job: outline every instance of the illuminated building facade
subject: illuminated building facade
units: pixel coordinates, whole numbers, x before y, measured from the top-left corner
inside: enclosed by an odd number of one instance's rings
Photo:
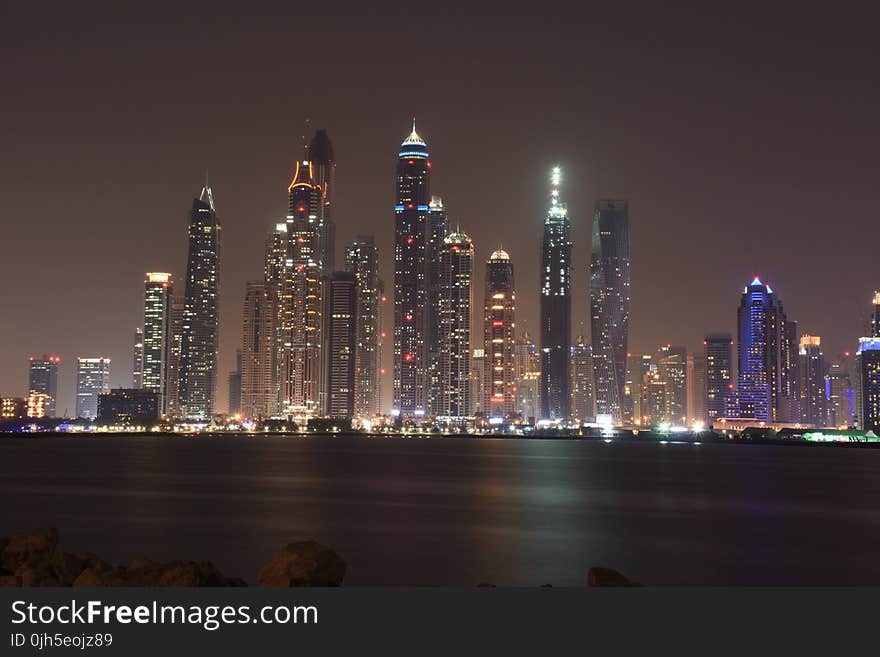
[[[256,327],[259,332],[259,341],[264,351],[258,361],[260,369],[260,386],[251,390],[261,389],[262,401],[255,407],[261,409],[259,415],[246,415],[246,417],[272,417],[281,415],[287,357],[290,347],[288,339],[289,318],[292,311],[292,291],[287,285],[287,222],[276,223],[274,230],[267,239],[264,264],[264,292],[265,298],[261,303],[260,311],[266,313]],[[254,346],[243,345],[243,354]],[[253,345],[253,338],[245,338],[250,340]]]
[[[355,272],[341,271],[334,272],[330,279],[328,305],[329,319],[327,324],[329,365],[328,376],[328,400],[327,415],[334,419],[352,419],[355,414],[355,393],[357,338],[357,316],[358,282]]]
[[[706,372],[706,411],[710,425],[717,418],[725,416],[725,402],[732,390],[732,350],[733,340],[731,334],[707,334],[704,339]]]
[[[44,355],[40,358],[34,357],[29,357],[29,379],[28,392],[29,408],[32,396],[36,394],[45,396],[33,398],[39,400],[39,404],[34,404],[33,409],[29,409],[28,417],[56,417],[58,366],[61,361],[60,357],[51,355]],[[31,415],[31,410],[39,410],[41,415]]]
[[[797,325],[786,318],[781,303],[770,286],[757,277],[745,287],[738,311],[738,385],[735,393],[729,397],[726,412],[727,417],[751,418],[767,422],[790,422],[799,420],[797,393]]]
[[[55,400],[51,396],[46,393],[38,392],[30,392],[27,398],[27,418],[45,418],[54,416],[51,410],[51,406]]]
[[[470,416],[477,416],[486,417],[487,413],[485,404],[487,395],[486,368],[486,352],[484,348],[474,348],[471,353],[470,374],[470,401],[471,403]]]
[[[666,407],[663,414],[663,420],[674,425],[687,425],[687,399],[688,395],[687,384],[687,353],[685,347],[667,345],[660,348],[656,360],[660,377],[665,384],[665,395]]]
[[[22,419],[28,416],[28,400],[24,398],[6,397],[0,399],[0,419],[8,420],[11,419]]]
[[[427,362],[427,391],[426,408],[434,408],[434,401],[440,393],[440,342],[438,338],[440,286],[440,260],[443,247],[443,241],[448,232],[447,214],[441,196],[432,195],[428,206],[425,266],[426,267],[427,295],[428,300],[425,310],[425,324],[424,337]],[[475,406],[482,407],[482,396]]]
[[[816,426],[823,426],[826,420],[826,401],[825,368],[820,336],[804,334],[799,341],[799,353],[800,399],[801,421]]]
[[[319,189],[321,208],[319,215],[319,227],[318,250],[320,254],[322,267],[322,277],[329,278],[334,271],[335,237],[335,225],[332,218],[334,182],[333,181],[336,164],[332,143],[326,129],[317,129],[310,143],[308,150],[308,158],[312,165],[312,170],[315,186]]]
[[[852,427],[855,417],[854,392],[850,375],[850,368],[839,361],[835,361],[829,366],[826,378],[826,385],[827,397],[826,410],[827,418],[826,425],[833,427]]]
[[[159,396],[157,392],[148,388],[138,389],[123,389],[113,389],[109,392],[100,394],[98,400],[98,413],[97,422],[102,425],[121,426],[136,426],[148,429],[160,419]]]
[[[458,229],[445,238],[440,260],[440,287],[438,339],[440,343],[440,386],[432,410],[434,417],[455,418],[467,418],[471,413],[470,389],[471,335],[473,245],[471,239]]]
[[[594,418],[592,388],[593,369],[591,347],[583,335],[579,335],[572,346],[571,351],[571,377],[572,411],[573,416],[582,422],[592,421]]]
[[[874,307],[870,328],[871,336],[860,338],[856,358],[856,407],[859,429],[873,431],[880,434],[880,291],[873,297]]]
[[[132,373],[132,388],[141,388],[143,379],[143,328],[139,327],[135,330],[133,350]]]
[[[628,343],[630,291],[630,269],[628,203],[622,200],[599,200],[595,208],[592,229],[590,283],[591,330],[594,373],[594,391],[597,415],[610,416],[617,424],[623,420],[623,404]]]
[[[171,274],[152,272],[146,274],[143,336],[144,346],[143,388],[155,391],[158,395],[159,414],[166,415],[169,396],[169,383],[173,376],[173,369],[171,365],[172,329],[172,309],[173,283]]]
[[[549,208],[544,223],[542,250],[540,311],[541,331],[541,404],[540,419],[551,420],[567,420],[571,416],[570,371],[571,327],[571,251],[570,226],[566,206],[560,201],[561,169],[555,166],[551,175],[551,191]]]
[[[307,148],[303,159],[297,162],[292,181],[289,186],[289,205],[287,219],[287,251],[284,288],[284,377],[282,389],[282,407],[285,414],[302,420],[321,415],[324,407],[324,295],[325,291],[323,242],[325,235],[322,219],[323,205],[323,192],[316,178]]]
[[[275,360],[276,338],[272,304],[263,281],[249,281],[246,285],[246,289],[243,313],[243,338],[241,352],[241,389],[240,410],[243,417],[252,420],[266,419],[271,416],[272,400],[277,400],[278,396],[276,388],[278,381],[277,377],[273,377]]]
[[[219,315],[219,273],[220,225],[216,211],[211,187],[204,185],[198,198],[193,200],[188,233],[189,243],[183,324],[181,328],[177,404],[179,413],[185,417],[200,420],[210,419],[213,413],[217,382]]]
[[[110,371],[111,359],[102,357],[94,358],[86,358],[78,357],[76,365],[76,417],[93,420],[97,418],[98,412],[98,396],[109,391],[110,387]]]
[[[515,342],[515,367],[516,375],[515,398],[515,409],[524,422],[532,423],[538,418],[540,411],[541,358],[538,347],[528,332],[524,331],[523,335]]]
[[[426,142],[418,135],[414,122],[412,132],[402,143],[398,154],[395,211],[394,298],[394,317],[393,322],[394,342],[393,403],[392,413],[402,418],[423,417],[429,409],[427,333],[429,290],[427,260],[428,227],[430,214],[429,201],[430,162]]]
[[[517,376],[515,358],[515,319],[516,299],[514,281],[514,269],[508,253],[501,248],[492,253],[486,264],[486,272],[483,323],[484,328],[483,395],[480,399],[483,413],[488,417],[506,418],[512,416],[516,410],[515,388]]]
[[[356,417],[369,418],[380,414],[380,370],[381,362],[379,357],[381,288],[379,273],[378,251],[373,236],[359,236],[345,246],[345,270],[355,275],[357,284],[357,308],[354,398],[354,413]]]
[[[706,380],[706,363],[705,354],[687,353],[687,415],[688,423],[692,425],[696,423],[704,425],[707,419],[706,404],[707,393]]]

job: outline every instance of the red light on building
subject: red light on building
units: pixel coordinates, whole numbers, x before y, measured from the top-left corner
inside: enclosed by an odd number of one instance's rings
[[[299,206],[297,209],[298,212],[304,212],[305,210],[305,206]]]
[[[407,207],[410,209],[412,209],[414,206],[414,204],[410,203],[409,203]]]
[[[412,237],[408,237],[406,241],[408,243],[406,244],[411,244],[414,242],[414,238]]]
[[[492,322],[492,326],[495,327],[500,327],[504,325],[504,322],[499,320],[497,320]]]
[[[414,165],[414,160],[409,160],[408,163],[410,165]]]
[[[451,251],[458,251],[460,250],[460,246],[458,245],[451,245],[450,248]]]
[[[410,353],[406,353],[404,358],[405,360],[405,361],[409,362],[413,360],[414,356]]]
[[[413,319],[413,315],[409,314],[407,315],[406,315],[405,319],[407,322],[411,322]]]

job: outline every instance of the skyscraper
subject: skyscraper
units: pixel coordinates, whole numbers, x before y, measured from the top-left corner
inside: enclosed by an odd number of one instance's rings
[[[800,421],[818,426],[823,426],[826,419],[826,393],[824,360],[821,348],[821,337],[805,334],[800,338],[799,345],[800,406],[801,414]]]
[[[345,269],[355,275],[357,283],[357,309],[354,399],[355,416],[363,418],[370,418],[380,413],[380,363],[379,356],[380,322],[380,306],[381,300],[378,255],[378,251],[373,236],[359,236],[345,246]]]
[[[796,356],[792,357],[792,345],[796,345],[796,324],[789,322],[783,310],[782,305],[770,286],[755,277],[751,284],[745,287],[738,311],[738,384],[735,394],[729,397],[726,415],[734,417],[752,418],[764,421],[790,421],[797,406],[792,393]]]
[[[426,339],[428,314],[426,310],[429,298],[426,261],[428,219],[430,214],[429,199],[430,162],[426,142],[418,135],[414,121],[412,131],[402,143],[398,155],[396,186],[395,227],[394,323],[394,371],[392,412],[404,418],[425,416],[427,410],[428,358]]]
[[[664,415],[664,420],[675,425],[685,425],[687,421],[687,354],[686,347],[667,345],[659,349],[657,363],[660,376],[665,384],[666,408]]]
[[[440,345],[440,380],[439,393],[434,401],[433,414],[438,417],[455,418],[464,418],[470,415],[471,409],[470,393],[471,335],[473,245],[471,239],[463,232],[456,230],[445,238],[440,260],[440,289],[438,338]]]
[[[590,303],[594,374],[594,390],[597,414],[611,416],[616,423],[622,420],[622,402],[624,395],[628,341],[630,291],[630,270],[628,205],[626,201],[614,200],[599,200],[596,205],[592,229],[592,244],[590,278]]]
[[[539,417],[540,409],[541,359],[539,350],[528,331],[524,331],[522,336],[516,341],[515,350],[516,383],[515,396],[516,411],[521,417],[524,422],[533,422]]]
[[[327,416],[336,419],[353,419],[355,412],[355,381],[357,334],[357,311],[358,285],[356,273],[348,271],[333,272],[330,282],[328,309],[329,314],[328,329],[329,368],[328,375],[328,399]]]
[[[725,415],[725,403],[732,390],[732,365],[731,348],[733,344],[732,336],[728,334],[708,334],[704,338],[706,366],[706,407],[709,423],[712,424],[716,419]]]
[[[110,359],[102,357],[94,358],[86,358],[78,357],[76,373],[76,417],[93,420],[98,417],[98,399],[100,394],[110,392]]]
[[[310,143],[308,150],[308,158],[313,168],[314,183],[320,194],[321,210],[319,214],[319,241],[318,250],[321,255],[322,275],[325,279],[330,277],[334,270],[335,240],[335,225],[332,218],[333,195],[334,187],[333,180],[336,163],[332,144],[326,129],[317,129]]]
[[[132,379],[132,388],[137,389],[142,388],[143,372],[143,328],[139,327],[135,330],[133,350]]]
[[[290,349],[289,336],[290,317],[292,312],[292,291],[288,286],[287,249],[288,226],[286,222],[279,222],[267,239],[264,266],[264,288],[259,310],[264,315],[255,329],[259,332],[257,338],[244,338],[254,344],[253,340],[257,339],[265,353],[260,356],[259,365],[261,369],[259,388],[262,398],[260,415],[247,415],[247,417],[269,417],[282,414],[285,373]],[[248,346],[243,346],[243,352],[247,353]]]
[[[870,328],[871,336],[860,338],[856,358],[856,408],[859,428],[863,430],[870,430],[880,434],[880,292],[876,292],[873,299],[874,307]]]
[[[425,403],[426,408],[434,408],[434,403],[440,393],[440,343],[438,338],[440,287],[440,260],[444,245],[443,241],[448,232],[447,215],[441,196],[432,195],[430,201],[427,228],[425,264],[427,287],[427,302],[425,310],[425,326],[424,337],[427,362],[427,397]],[[482,407],[482,398],[476,406]]]
[[[159,411],[162,416],[167,412],[172,327],[171,323],[173,286],[171,274],[152,272],[146,274],[143,336],[144,342],[143,388],[156,391],[159,398]]]
[[[172,416],[181,416],[181,409],[179,401],[180,367],[182,347],[182,337],[186,314],[186,305],[185,296],[177,293],[172,295],[171,304],[170,341],[167,371],[167,390],[165,402],[165,414]]]
[[[185,305],[181,337],[178,379],[178,403],[180,413],[186,417],[203,420],[210,418],[214,411],[217,376],[219,316],[218,312],[219,290],[219,268],[220,228],[211,187],[204,185],[198,199],[194,199],[189,222],[189,246],[185,287]]]
[[[246,285],[246,290],[243,313],[243,337],[241,353],[241,388],[240,411],[243,417],[252,420],[259,420],[269,418],[273,411],[272,399],[276,401],[274,408],[277,412],[278,393],[275,387],[280,381],[274,374],[276,337],[273,313],[274,307],[267,293],[265,283],[261,281],[249,281]]]
[[[572,346],[571,367],[572,411],[574,417],[583,422],[594,420],[592,388],[593,370],[591,348],[583,335],[579,335]]]
[[[551,191],[549,208],[544,223],[542,254],[540,311],[541,323],[541,419],[556,420],[566,420],[571,416],[570,373],[571,322],[571,253],[570,226],[566,206],[560,201],[561,169],[555,166],[551,175]]]
[[[484,356],[483,367],[484,395],[481,408],[487,417],[507,418],[513,415],[516,409],[515,390],[516,384],[515,343],[515,315],[516,299],[514,281],[514,269],[508,253],[501,248],[492,253],[486,264],[486,272],[483,321],[484,329]]]
[[[469,414],[472,416],[479,416],[486,417],[487,411],[485,405],[487,397],[486,366],[486,353],[484,347],[480,347],[471,350],[470,375],[470,402],[471,406]]]
[[[704,354],[697,354],[692,352],[687,354],[687,418],[689,423],[696,423],[705,424],[707,418],[706,405],[707,394],[706,381],[706,359]]]
[[[57,392],[58,366],[61,361],[60,357],[51,355],[44,355],[40,358],[29,357],[29,381],[28,388],[29,398],[33,395],[35,399],[42,395],[46,396],[39,398],[39,410],[43,413],[38,417],[56,417],[57,411]],[[29,412],[30,417],[36,416]]]
[[[303,420],[321,414],[323,410],[324,374],[324,333],[325,255],[322,251],[325,236],[322,215],[324,207],[323,191],[315,177],[314,168],[306,148],[303,159],[297,162],[292,181],[289,186],[289,206],[287,218],[287,256],[284,288],[285,315],[284,338],[285,349],[284,366],[283,403],[285,414]]]
[[[834,427],[848,427],[853,425],[854,416],[853,411],[853,405],[854,393],[848,366],[841,362],[835,361],[829,367],[826,377],[827,402],[826,409],[827,425]]]

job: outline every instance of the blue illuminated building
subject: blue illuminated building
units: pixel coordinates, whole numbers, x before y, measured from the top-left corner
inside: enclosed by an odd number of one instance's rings
[[[798,419],[796,382],[797,378],[797,331],[796,324],[787,320],[780,301],[770,286],[756,277],[744,290],[738,311],[738,387],[735,394],[730,396],[726,416],[749,418],[769,422],[788,422]]]
[[[430,292],[428,243],[429,239],[430,165],[427,144],[417,132],[414,120],[410,135],[402,142],[398,155],[395,210],[394,342],[393,413],[403,418],[424,417],[430,404],[428,373],[429,365],[428,340],[430,333],[428,329]]]

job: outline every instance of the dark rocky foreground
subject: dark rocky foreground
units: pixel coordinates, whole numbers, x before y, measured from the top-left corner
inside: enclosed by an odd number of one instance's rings
[[[8,538],[0,536],[0,587],[187,587],[248,586],[242,578],[224,576],[210,561],[174,561],[159,563],[144,558],[136,559],[128,566],[113,566],[92,553],[68,553],[61,549],[58,529],[43,528],[28,532],[15,534]],[[345,576],[346,562],[333,550],[314,541],[301,541],[288,544],[279,550],[261,569],[255,581],[258,587],[340,586]],[[587,585],[593,587],[624,586],[639,586],[616,571],[594,566],[588,570]]]

